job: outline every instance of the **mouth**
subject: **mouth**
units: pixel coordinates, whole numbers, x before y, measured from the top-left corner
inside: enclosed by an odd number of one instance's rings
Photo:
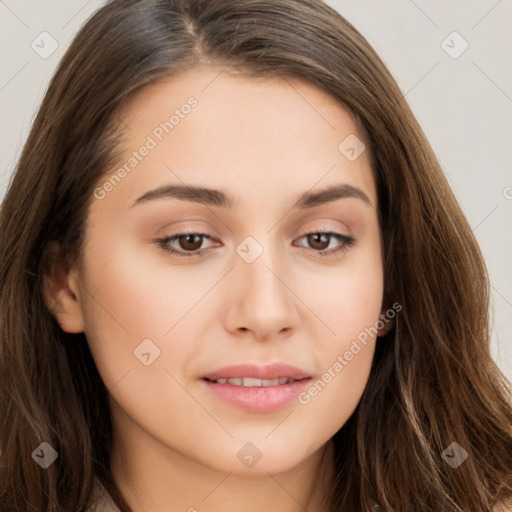
[[[283,408],[293,402],[297,396],[308,384],[312,379],[311,375],[295,367],[280,362],[263,367],[252,364],[246,364],[228,367],[206,375],[200,379],[214,398],[237,408],[254,413],[269,413]]]
[[[214,379],[204,378],[209,382],[220,384],[229,384],[234,386],[253,387],[269,387],[282,385],[287,384],[293,382],[297,382],[305,379],[294,379],[286,377],[282,377],[270,380],[271,379],[262,379],[250,377],[237,377],[233,378],[224,378]]]

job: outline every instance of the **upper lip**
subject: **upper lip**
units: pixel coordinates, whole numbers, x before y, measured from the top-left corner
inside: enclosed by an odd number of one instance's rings
[[[202,377],[205,379],[214,380],[224,378],[231,378],[250,377],[265,380],[273,380],[279,378],[286,377],[290,379],[299,380],[311,377],[308,373],[288,364],[278,362],[263,366],[251,363],[235,365],[222,368],[216,371],[207,374]]]

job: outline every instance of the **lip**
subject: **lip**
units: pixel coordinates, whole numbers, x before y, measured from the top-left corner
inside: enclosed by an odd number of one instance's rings
[[[301,380],[312,376],[296,367],[283,363],[278,363],[262,366],[249,363],[236,365],[225,367],[211,373],[205,375],[202,377],[212,380],[224,378],[250,377],[268,380],[272,380],[278,378],[285,377],[296,380]]]
[[[259,366],[252,364],[244,364],[226,367],[206,375],[200,379],[202,383],[216,398],[245,411],[257,413],[268,413],[278,410],[295,401],[298,395],[311,382],[311,375],[295,367],[282,363],[275,363],[267,366]],[[247,387],[234,385],[227,383],[223,384],[212,382],[206,379],[236,378],[239,377],[250,377],[269,380],[285,377],[295,381],[280,385],[260,387]]]

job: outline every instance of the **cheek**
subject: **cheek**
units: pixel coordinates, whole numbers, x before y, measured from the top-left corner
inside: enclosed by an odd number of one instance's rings
[[[165,264],[165,258],[156,246],[143,248],[126,236],[113,232],[103,238],[98,234],[95,238],[95,242],[88,246],[85,267],[85,288],[88,292],[85,296],[87,302],[91,307],[87,308],[91,325],[101,322],[108,330],[109,326],[123,336],[129,335],[134,339],[163,336],[183,313],[184,306],[193,300],[198,293],[196,283],[190,284],[190,274],[180,281],[180,273]]]
[[[335,304],[331,303],[332,325],[336,335],[330,333],[321,337],[317,336],[318,341],[315,345],[315,358],[317,362],[317,376],[298,397],[298,403],[304,409],[303,413],[310,418],[314,417],[323,418],[321,429],[327,436],[331,436],[343,426],[357,407],[368,381],[374,356],[377,330],[376,325],[380,314],[381,295],[374,289],[363,291],[357,286],[358,293],[347,294],[347,298],[342,298]]]
[[[90,244],[87,251],[88,258],[85,262],[84,298],[85,332],[90,349],[101,377],[111,395],[115,410],[127,415],[149,431],[168,432],[169,436],[184,436],[175,424],[176,416],[173,412],[176,408],[184,412],[179,416],[183,420],[190,409],[191,402],[181,385],[189,368],[189,361],[193,359],[193,345],[182,342],[186,334],[187,320],[179,321],[190,307],[188,303],[200,297],[181,297],[181,283],[176,283],[176,273],[163,271],[161,263],[157,265],[146,252],[142,252],[113,233],[108,236],[109,243]]]
[[[332,352],[336,350],[343,350],[348,343],[366,329],[375,326],[381,312],[383,293],[383,272],[381,258],[380,242],[377,235],[370,237],[371,243],[367,243],[360,250],[348,251],[342,263],[336,268],[313,279],[309,275],[304,278],[302,289],[309,292],[305,297],[311,297],[312,308],[323,322],[325,335],[318,338],[323,351],[332,357]]]
[[[322,295],[318,289],[314,306],[323,322],[323,336],[316,335],[315,352],[316,360],[320,362],[318,366],[318,377],[299,397],[299,402],[312,416],[317,414],[326,418],[324,428],[328,431],[335,431],[344,424],[357,406],[368,381],[373,359],[378,328],[377,324],[382,307],[383,285],[383,276],[379,245],[375,244],[366,251],[361,251],[352,257],[347,256],[346,266],[338,269],[335,277],[324,283]],[[330,415],[324,414],[327,409]]]
[[[132,382],[139,382],[140,386],[133,389],[133,399],[135,403],[139,389],[153,389],[163,396],[176,387],[176,393],[180,394],[179,386],[170,377],[168,371],[180,382],[184,381],[191,372],[191,365],[203,347],[205,336],[197,333],[209,333],[209,320],[215,317],[219,296],[230,297],[229,290],[222,286],[215,286],[225,269],[203,264],[200,269],[190,265],[170,264],[165,253],[148,242],[142,243],[120,232],[103,233],[97,229],[94,239],[87,245],[84,269],[84,280],[83,307],[86,327],[85,333],[98,370],[109,391],[126,377]],[[166,396],[166,400],[175,400],[170,396]],[[140,397],[143,403],[149,400]]]
[[[93,243],[88,244],[85,258],[83,285],[83,308],[85,320],[85,333],[100,374],[109,388],[115,385],[129,372],[145,368],[144,363],[157,361],[163,346],[164,336],[183,314],[183,304],[186,298],[180,297],[175,290],[181,290],[170,272],[166,273],[145,254],[138,250],[127,240],[113,232],[103,237],[99,232]],[[183,351],[176,355],[178,359]]]

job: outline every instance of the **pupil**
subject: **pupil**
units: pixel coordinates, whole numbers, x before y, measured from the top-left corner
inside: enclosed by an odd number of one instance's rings
[[[197,245],[197,241],[194,245],[194,243],[193,241],[196,235],[192,234],[187,234],[181,237],[185,239],[185,245],[184,243],[185,248],[191,249],[194,250],[196,249],[195,245]],[[199,245],[201,242],[199,238],[199,240]],[[192,247],[189,246],[192,245]]]
[[[323,237],[327,238],[328,235],[327,235],[323,233],[318,233],[311,235],[313,239],[313,244],[316,244],[325,245],[326,241],[322,242],[321,239]],[[319,248],[323,248],[325,247],[321,247]]]

